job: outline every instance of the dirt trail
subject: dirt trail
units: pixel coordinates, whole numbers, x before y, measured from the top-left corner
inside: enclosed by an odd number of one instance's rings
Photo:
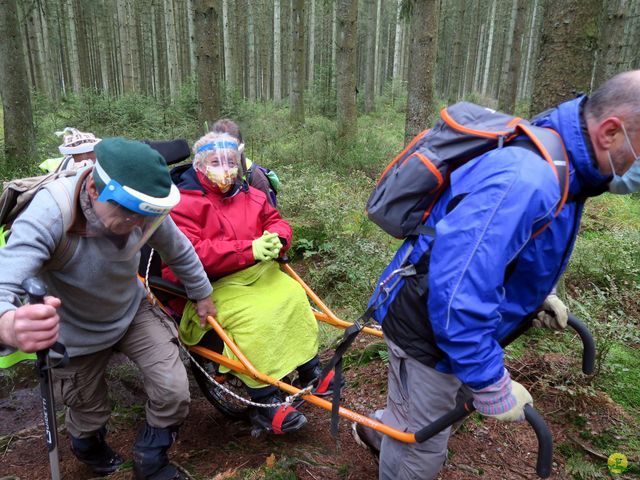
[[[198,479],[265,478],[298,478],[308,480],[377,479],[377,464],[368,451],[358,446],[350,435],[350,425],[342,420],[338,444],[330,435],[330,417],[328,413],[310,405],[302,407],[310,422],[298,433],[282,436],[265,435],[252,439],[248,424],[228,420],[210,405],[192,381],[193,401],[189,416],[171,453],[173,459]],[[508,425],[471,418],[451,440],[449,461],[438,478],[447,480],[536,478],[534,473],[536,442],[534,433],[526,424]],[[0,399],[0,436],[6,440],[0,445],[0,477],[12,475],[23,480],[39,480],[49,478],[47,456],[42,438],[38,390],[27,386],[14,390],[9,397]],[[143,417],[144,391],[134,369],[122,357],[110,366],[109,382],[111,394],[117,407],[110,424],[109,442],[126,460],[131,458],[130,450]],[[386,385],[383,364],[378,360],[364,365],[352,366],[345,374],[348,387],[344,395],[344,404],[362,414],[384,405]],[[90,471],[77,461],[70,452],[65,432],[60,433],[61,470],[65,480],[80,480],[94,478]],[[556,445],[567,441],[567,426],[561,416],[552,413],[557,409],[554,398],[537,403],[538,410],[546,412]],[[604,405],[592,419],[590,428],[597,430],[606,419],[621,413],[613,407]],[[280,474],[251,473],[248,469],[260,469],[272,454]],[[562,456],[556,454],[552,479],[571,478],[564,473]],[[109,477],[114,480],[132,479],[129,461],[128,468]],[[279,476],[282,471],[290,471],[289,476]]]

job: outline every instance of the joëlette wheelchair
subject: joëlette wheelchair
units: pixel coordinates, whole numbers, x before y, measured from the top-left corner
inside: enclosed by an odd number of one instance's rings
[[[192,372],[199,387],[208,401],[222,413],[233,419],[248,420],[251,406],[244,397],[245,392],[242,381],[231,372],[243,373],[262,383],[275,386],[289,395],[289,402],[303,401],[332,412],[332,402],[313,394],[308,387],[304,391],[287,381],[289,377],[279,380],[269,377],[256,369],[242,351],[230,338],[216,319],[210,316],[207,320],[212,327],[199,344],[188,348]],[[475,409],[470,393],[462,389],[454,409],[432,423],[413,433],[401,431],[341,406],[336,410],[339,416],[371,428],[395,439],[406,443],[423,442],[472,413]],[[142,252],[139,273],[140,279],[145,285],[149,294],[162,306],[172,297],[186,298],[184,289],[161,278],[161,260],[148,246]],[[534,430],[538,441],[536,472],[539,477],[546,478],[551,474],[553,443],[551,433],[541,415],[528,404],[525,408],[525,418]],[[281,269],[301,285],[309,298],[315,318],[336,328],[354,330],[354,323],[342,320],[333,313],[287,262],[281,262]],[[595,359],[595,344],[587,326],[574,316],[569,315],[569,324],[579,336],[583,344],[582,369],[585,375],[593,374]],[[179,140],[171,142],[157,142],[161,144],[170,144],[173,150],[161,151],[170,165],[186,159],[190,153],[186,142]],[[510,344],[531,327],[533,321],[531,317],[508,336],[499,342],[503,348]],[[378,338],[384,338],[381,329],[355,324],[359,332]],[[221,354],[225,344],[239,360],[233,360]],[[231,373],[221,373],[220,366],[228,368]],[[164,307],[168,314],[179,322],[172,312]],[[166,149],[167,145],[160,145]]]
[[[210,316],[207,320],[212,327],[199,344],[188,348],[192,372],[199,387],[209,402],[225,415],[233,419],[248,420],[251,406],[246,400],[242,381],[234,376],[232,372],[245,374],[265,384],[272,385],[290,395],[289,402],[303,401],[332,412],[332,402],[315,395],[307,389],[303,391],[287,381],[289,376],[279,381],[258,371],[244,353],[230,338],[216,319]],[[431,424],[414,433],[400,431],[342,406],[338,410],[339,416],[371,428],[400,441],[409,443],[423,442],[472,413],[475,409],[471,395],[462,395],[454,409]],[[152,296],[177,323],[180,319],[163,305],[172,297],[186,298],[184,289],[160,277],[161,261],[147,246],[143,252],[139,274]],[[536,471],[541,478],[547,478],[551,472],[553,446],[551,434],[541,415],[532,406],[525,406],[526,419],[535,431],[538,441],[538,453]],[[317,320],[341,329],[351,327],[353,323],[338,318],[300,277],[289,263],[281,262],[281,269],[297,281],[304,289],[312,305],[313,314]],[[583,343],[582,371],[586,374],[593,373],[595,357],[594,341],[585,325],[571,314],[568,323],[579,335]],[[530,328],[532,321],[528,321],[499,343],[505,347]],[[381,329],[363,326],[360,332],[378,338],[383,338]],[[234,360],[222,355],[224,344],[234,353],[238,360]],[[232,371],[224,374],[220,370],[221,365]]]

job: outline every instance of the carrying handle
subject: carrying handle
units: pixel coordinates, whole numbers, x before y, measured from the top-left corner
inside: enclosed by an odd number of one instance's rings
[[[589,375],[593,374],[595,367],[596,348],[594,340],[587,326],[579,319],[570,313],[568,317],[568,325],[572,327],[580,337],[583,345],[582,366],[582,370],[584,374]]]
[[[538,441],[538,448],[536,470],[537,475],[541,478],[548,478],[551,474],[553,451],[553,442],[551,433],[542,416],[537,412],[533,406],[527,404],[524,408],[525,419],[531,426],[536,434]],[[465,400],[457,404],[455,408],[442,416],[429,425],[421,429],[415,433],[416,442],[423,442],[431,438],[443,430],[449,427],[458,421],[463,419],[475,410],[472,397]]]
[[[569,312],[568,321],[568,326],[575,330],[581,339],[583,348],[582,355],[582,370],[584,374],[589,375],[593,374],[595,367],[595,363],[596,351],[594,339],[585,323],[574,315]],[[530,318],[523,322],[506,336],[500,340],[500,346],[504,348],[514,341],[532,326],[533,315]]]

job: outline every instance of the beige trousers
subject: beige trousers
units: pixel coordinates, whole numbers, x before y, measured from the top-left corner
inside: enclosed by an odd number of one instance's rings
[[[144,298],[129,328],[123,338],[114,346],[95,353],[73,358],[66,367],[53,370],[55,393],[67,407],[66,426],[70,434],[77,438],[84,438],[90,436],[106,424],[110,416],[111,410],[105,378],[106,369],[109,359],[114,351],[122,352],[138,366],[144,378],[144,386],[148,399],[146,403],[146,420],[152,427],[163,428],[181,424],[187,415],[190,399],[188,379],[185,368],[180,358],[175,324],[157,306],[153,306]]]

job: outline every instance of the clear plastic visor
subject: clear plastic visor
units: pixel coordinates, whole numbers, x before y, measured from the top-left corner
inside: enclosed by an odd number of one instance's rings
[[[213,182],[221,186],[225,185],[230,186],[235,183],[240,173],[240,154],[238,150],[238,143],[226,140],[224,141],[216,141],[208,143],[200,147],[196,152],[198,158],[194,165],[196,169],[206,176]]]

